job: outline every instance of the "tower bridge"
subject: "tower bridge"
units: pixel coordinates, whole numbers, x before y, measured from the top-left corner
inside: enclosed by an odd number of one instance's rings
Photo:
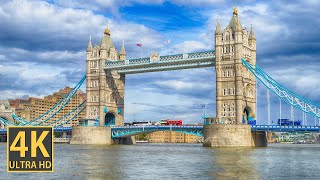
[[[256,112],[256,78],[281,99],[292,106],[316,118],[320,118],[320,106],[291,91],[273,79],[256,64],[256,40],[253,27],[249,31],[242,27],[238,13],[235,7],[229,24],[223,30],[218,19],[215,34],[215,49],[209,51],[160,56],[155,52],[148,57],[127,60],[125,47],[123,42],[119,53],[113,43],[110,30],[106,28],[102,37],[100,45],[93,46],[90,37],[86,53],[86,74],[69,94],[47,112],[38,118],[28,121],[20,117],[12,116],[19,125],[40,125],[49,120],[59,112],[70,100],[86,79],[86,102],[81,104],[58,121],[50,123],[58,131],[72,131],[73,137],[71,143],[96,144],[112,144],[111,138],[126,137],[139,133],[163,130],[169,130],[195,134],[204,136],[204,146],[245,146],[266,145],[266,131],[302,131],[319,132],[320,128],[315,126],[274,126],[269,124],[260,126],[254,125],[248,125],[248,121],[255,118]],[[126,75],[130,74],[163,71],[167,71],[203,67],[215,67],[216,73],[216,116],[215,121],[205,125],[195,127],[187,126],[171,127],[173,126],[124,127],[124,115],[125,107],[124,103]],[[86,119],[99,120],[99,126],[81,126],[63,129],[59,127],[75,117],[85,108],[86,112]],[[15,125],[10,121],[0,118],[0,123],[6,125]]]

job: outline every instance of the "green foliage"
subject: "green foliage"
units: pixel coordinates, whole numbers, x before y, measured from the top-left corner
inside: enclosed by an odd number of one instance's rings
[[[54,136],[57,138],[61,138],[63,136],[63,132],[54,132]]]
[[[145,133],[138,135],[138,139],[141,140],[147,141],[148,139],[147,134]]]

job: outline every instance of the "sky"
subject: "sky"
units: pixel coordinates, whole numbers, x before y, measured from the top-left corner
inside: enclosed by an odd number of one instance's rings
[[[219,16],[223,30],[227,26],[232,16],[234,1],[228,0],[93,0],[49,0],[45,1],[35,0],[0,0],[0,99],[16,98],[29,96],[34,97],[42,97],[53,93],[66,86],[74,86],[85,73],[85,59],[87,46],[90,34],[94,44],[99,44],[106,25],[110,28],[112,40],[119,51],[123,40],[128,58],[140,58],[140,50],[136,43],[143,43],[142,56],[150,56],[153,51],[157,51],[162,55],[210,50],[214,50],[214,31]],[[320,82],[319,78],[320,56],[320,10],[320,0],[271,0],[267,1],[253,0],[236,1],[242,26],[249,29],[251,24],[254,28],[257,41],[257,64],[272,77],[293,91],[318,104],[320,103]],[[201,117],[204,111],[200,104],[207,104],[207,116],[215,116],[215,68],[200,68],[184,70],[127,75],[125,90],[125,122],[142,120],[155,121],[162,119],[182,119],[186,123],[193,123],[202,122]],[[266,124],[267,120],[266,95],[266,88],[258,82],[258,109],[257,118],[259,124]],[[279,117],[279,100],[275,95],[271,95],[271,117],[274,122]],[[282,118],[290,118],[290,107],[282,103]],[[301,119],[302,115],[301,111],[295,110],[294,115],[296,119]],[[314,118],[308,116],[308,124],[314,124]],[[168,39],[172,40],[170,44],[163,43]],[[85,91],[84,84],[81,90]]]

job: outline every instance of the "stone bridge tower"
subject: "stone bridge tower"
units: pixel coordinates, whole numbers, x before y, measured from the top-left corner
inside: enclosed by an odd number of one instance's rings
[[[233,15],[228,26],[227,26],[222,33],[219,20],[218,20],[215,33],[215,44],[216,66],[216,116],[221,123],[226,124],[246,124],[249,119],[255,118],[256,110],[256,82],[255,78],[242,64],[242,58],[249,62],[251,64],[255,66],[256,62],[256,40],[252,26],[250,33],[245,29],[242,28],[238,12],[235,6]]]
[[[106,62],[107,61],[111,61],[126,60],[126,53],[123,42],[119,53],[114,46],[111,36],[110,30],[107,27],[104,32],[103,36],[101,40],[100,46],[96,45],[94,47],[92,46],[91,37],[87,48],[86,69],[87,80],[86,83],[86,93],[87,98],[86,107],[86,119],[99,119],[99,125],[102,126],[119,125],[123,125],[124,121],[124,96],[125,74],[119,74],[115,71],[105,72],[103,68]]]

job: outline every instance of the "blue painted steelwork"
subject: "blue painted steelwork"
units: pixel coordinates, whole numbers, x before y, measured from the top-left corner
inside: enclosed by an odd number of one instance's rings
[[[115,126],[111,128],[112,132],[112,138],[131,136],[144,133],[150,133],[156,131],[169,131],[182,132],[188,134],[192,134],[198,136],[202,136],[203,130],[203,126]],[[287,126],[267,125],[251,125],[251,130],[254,131],[261,131],[280,132],[320,132],[320,126]]]
[[[54,127],[54,132],[71,132],[72,131],[72,127]]]
[[[137,134],[148,133],[156,131],[169,131],[182,132],[188,134],[192,134],[198,136],[202,136],[202,134],[203,126],[114,126],[111,128],[112,132],[112,138],[123,137],[135,135]]]
[[[214,51],[207,51],[205,52],[201,52],[181,54],[171,55],[165,56],[161,56],[157,59],[152,59],[152,57],[143,58],[139,59],[124,60],[112,61],[107,61],[104,68],[106,70],[117,70],[118,73],[130,74],[131,73],[138,73],[149,72],[162,71],[193,68],[208,67],[215,66],[215,55]]]
[[[86,78],[86,76],[84,76],[69,93],[54,106],[49,110],[45,113],[37,118],[34,119],[29,122],[26,122],[28,121],[24,119],[15,115],[16,114],[12,114],[12,117],[19,122],[23,122],[24,121],[26,123],[20,123],[19,125],[23,126],[30,125],[37,125],[38,123],[42,123],[47,121],[49,120],[63,109],[65,106],[72,98],[76,93],[77,91],[81,86],[85,80]]]
[[[2,124],[6,126],[10,125],[14,125],[14,123],[9,121],[5,119],[0,117],[0,124]]]
[[[280,99],[294,107],[307,113],[315,117],[320,118],[320,106],[316,104],[305,98],[304,98],[297,94],[293,92],[273,79],[262,70],[258,65],[254,66],[250,64],[244,59],[242,59],[242,62],[245,67],[247,67],[250,72],[258,79],[269,89],[279,97]]]
[[[67,123],[71,121],[72,120],[86,108],[85,104],[86,100],[84,101],[79,105],[67,114],[59,119],[51,122],[48,124],[49,126],[53,125],[54,126],[59,126]],[[42,123],[36,124],[39,125],[43,123],[45,122],[40,122]]]
[[[198,136],[202,136],[203,134],[203,126],[112,126],[111,129],[112,134],[112,138],[124,137],[131,136],[144,133],[149,133],[157,131],[169,131],[182,132],[188,134],[192,134]],[[267,125],[252,125],[251,131],[258,131],[281,132],[320,132],[320,126],[289,126]],[[72,131],[72,127],[54,127],[54,131],[57,132],[70,132]],[[5,134],[6,134],[7,128],[2,128],[4,129],[0,129],[0,133]]]
[[[83,107],[78,110],[80,111],[74,112],[75,113],[71,116],[72,117],[68,119],[63,122],[56,125],[53,127],[60,127],[64,125],[65,124],[69,123],[71,121],[81,113],[86,107],[86,106]]]
[[[54,130],[54,132],[71,132],[72,131],[72,127],[55,127]],[[4,129],[0,129],[0,134],[6,134],[7,132],[7,128],[2,128]]]
[[[68,119],[73,116],[74,111],[75,112],[79,112],[77,110],[81,109],[84,105],[85,107],[85,104],[86,100],[84,100],[81,104],[70,111],[70,112],[59,119],[51,122],[48,124],[49,126],[53,124],[56,124],[62,121],[63,120]],[[46,122],[42,121],[36,124],[33,125],[40,125]]]
[[[262,131],[279,132],[320,132],[320,126],[287,126],[269,125],[252,125],[251,131]]]

